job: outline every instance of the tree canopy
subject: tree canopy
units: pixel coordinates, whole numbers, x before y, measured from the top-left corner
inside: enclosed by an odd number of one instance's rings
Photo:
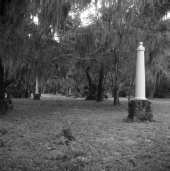
[[[82,11],[89,8],[90,0],[61,0],[38,0],[34,1],[30,0],[0,0],[0,60],[1,72],[0,83],[2,86],[1,99],[3,99],[5,90],[11,83],[19,89],[28,89],[30,85],[34,86],[35,82],[35,76],[39,76],[43,91],[50,91],[54,89],[59,92],[67,94],[71,94],[71,89],[75,93],[87,96],[87,99],[96,99],[100,102],[104,95],[109,92],[113,95],[115,100],[114,105],[118,104],[119,95],[124,91],[129,93],[133,93],[133,89],[135,69],[136,50],[139,42],[143,41],[146,48],[145,59],[146,57],[147,92],[147,96],[153,97],[157,86],[162,80],[166,78],[167,70],[167,55],[165,49],[167,48],[166,25],[166,20],[161,19],[165,16],[167,9],[166,1],[154,0],[131,1],[117,0],[98,0],[92,1],[97,10],[99,2],[101,4],[98,16],[90,15],[91,23],[86,26],[82,26],[80,15]],[[38,26],[33,21],[33,16],[38,17]],[[59,38],[58,42],[54,40],[55,33]],[[75,16],[68,15],[73,11]],[[9,84],[4,83],[9,81]]]

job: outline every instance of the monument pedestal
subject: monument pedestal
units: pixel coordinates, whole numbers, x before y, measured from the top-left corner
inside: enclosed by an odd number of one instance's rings
[[[152,121],[153,119],[152,107],[152,103],[148,100],[131,100],[129,103],[129,104],[128,108],[129,112],[128,118],[132,120],[133,121],[139,121],[137,122],[146,121]]]
[[[35,94],[34,96],[34,100],[40,100],[40,94]]]

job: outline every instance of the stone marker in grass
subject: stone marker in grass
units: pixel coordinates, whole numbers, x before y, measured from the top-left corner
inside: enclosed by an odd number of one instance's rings
[[[34,97],[34,100],[40,100],[39,86],[38,76],[36,76],[36,85]]]
[[[152,106],[151,102],[147,99],[146,100],[145,93],[145,70],[144,53],[145,49],[142,42],[138,43],[140,44],[138,48],[137,49],[137,53],[136,70],[135,87],[135,99],[131,100],[128,107],[129,113],[128,118],[134,121],[152,121],[153,119]]]

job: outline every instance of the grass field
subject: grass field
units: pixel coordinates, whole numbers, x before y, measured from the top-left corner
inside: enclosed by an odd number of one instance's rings
[[[125,121],[128,115],[127,106],[127,99],[120,99],[121,105],[114,108],[112,100],[106,100],[100,103],[93,101],[86,101],[82,99],[66,98],[62,96],[50,96],[47,95],[42,97],[40,101],[36,101],[32,99],[13,99],[14,110],[9,112],[4,116],[0,116],[0,171],[87,171],[166,171],[170,170],[170,150],[169,146],[170,136],[168,134],[168,128],[170,112],[170,101],[166,100],[156,100],[152,101],[153,107],[154,118],[156,122],[134,123]],[[72,133],[75,139],[66,145],[62,136],[59,136],[69,120]]]

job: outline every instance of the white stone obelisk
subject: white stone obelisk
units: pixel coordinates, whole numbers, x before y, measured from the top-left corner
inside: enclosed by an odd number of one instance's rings
[[[135,87],[135,100],[146,100],[145,91],[145,64],[144,55],[145,47],[143,47],[143,42],[141,42],[140,41],[139,46],[137,49],[137,54],[136,69]]]
[[[36,76],[36,85],[35,94],[39,94],[39,87],[38,76]]]

